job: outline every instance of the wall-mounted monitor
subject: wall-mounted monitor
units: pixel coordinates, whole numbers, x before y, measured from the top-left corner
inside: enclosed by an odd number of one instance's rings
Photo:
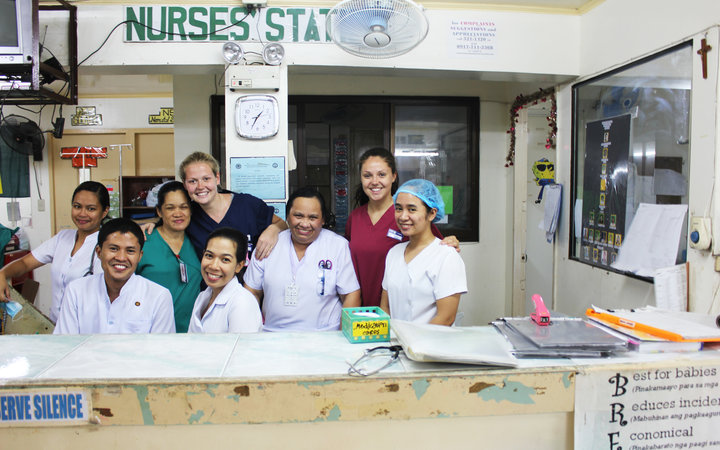
[[[0,64],[32,64],[33,26],[33,0],[0,0]]]

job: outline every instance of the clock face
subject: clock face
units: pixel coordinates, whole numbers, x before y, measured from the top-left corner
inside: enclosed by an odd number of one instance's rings
[[[247,95],[239,98],[236,103],[235,114],[235,120],[236,130],[239,136],[251,139],[262,139],[271,137],[277,134],[279,129],[279,117],[277,100],[273,97],[268,95]]]

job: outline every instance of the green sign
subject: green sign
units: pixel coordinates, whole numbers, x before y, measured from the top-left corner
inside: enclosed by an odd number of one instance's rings
[[[224,41],[285,42],[324,43],[332,41],[325,31],[325,21],[330,8],[281,8],[273,7],[250,11],[242,6],[212,6],[208,5],[196,6],[170,6],[153,5],[149,6],[125,6],[125,42],[201,42]]]
[[[448,215],[453,213],[453,185],[446,186],[442,186],[438,185],[437,187],[443,199],[445,206],[445,213]]]

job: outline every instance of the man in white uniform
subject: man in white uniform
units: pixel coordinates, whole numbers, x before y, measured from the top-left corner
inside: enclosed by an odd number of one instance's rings
[[[142,254],[144,236],[139,226],[129,219],[120,218],[111,220],[102,226],[98,235],[96,254],[102,265],[103,272],[76,280],[70,283],[65,291],[59,318],[53,333],[57,334],[139,333],[175,333],[173,305],[171,294],[167,289],[134,273]]]

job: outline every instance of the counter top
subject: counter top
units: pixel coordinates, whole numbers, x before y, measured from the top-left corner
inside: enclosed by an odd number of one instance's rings
[[[230,334],[122,335],[15,335],[0,337],[0,345],[4,349],[0,357],[0,385],[24,385],[43,384],[49,381],[86,380],[219,379],[297,377],[347,377],[348,361],[357,359],[366,349],[386,344],[382,343],[350,344],[340,331],[332,332]],[[478,366],[448,364],[416,363],[404,358],[382,371],[385,376],[437,370],[479,370]],[[487,333],[495,332],[487,326]]]
[[[635,371],[653,368],[702,367],[720,366],[720,352],[708,351],[680,354],[628,354],[610,358],[564,359],[520,359],[518,368],[500,368],[457,364],[414,362],[402,356],[399,361],[371,377],[350,377],[346,360],[355,360],[365,349],[383,344],[352,344],[339,332],[293,333],[138,335],[103,335],[81,336],[30,335],[0,336],[0,397],[47,399],[66,396],[81,398],[87,412],[80,423],[57,420],[31,420],[0,423],[0,429],[15,442],[32,445],[56,435],[59,426],[78,431],[78,424],[93,446],[102,445],[102,435],[92,431],[99,426],[118,440],[128,428],[158,439],[167,425],[191,427],[200,423],[244,428],[219,428],[236,438],[251,433],[264,440],[270,427],[288,425],[272,437],[285,445],[295,441],[291,430],[302,430],[303,439],[312,434],[319,422],[327,425],[324,431],[346,432],[359,421],[368,430],[385,431],[384,421],[393,419],[393,429],[406,422],[418,436],[428,436],[426,430],[440,430],[449,423],[466,424],[460,442],[471,442],[480,425],[506,443],[526,444],[532,441],[535,448],[573,448],[572,430],[577,398],[577,376],[600,371]],[[323,445],[321,434],[308,441],[308,449]],[[479,335],[496,333],[493,327],[482,327]],[[526,427],[518,431],[516,415],[521,415]],[[540,435],[535,431],[552,428],[555,432]],[[341,434],[332,442],[346,442]],[[178,435],[176,441],[182,445],[184,435]],[[425,419],[446,419],[439,423]]]
[[[338,332],[228,334],[122,335],[16,335],[0,336],[0,385],[40,385],[55,381],[62,382],[84,380],[202,380],[319,377],[347,377],[348,361],[354,361],[367,349],[383,343],[351,344]],[[441,374],[489,372],[508,373],[529,370],[556,371],[574,371],[617,364],[639,364],[665,361],[670,358],[692,360],[720,357],[718,350],[681,354],[640,354],[629,352],[624,355],[607,358],[550,359],[518,359],[518,369],[498,368],[459,364],[414,362],[402,355],[399,361],[385,369],[378,376],[394,376],[436,373]],[[492,327],[481,327],[484,333],[496,333]]]

